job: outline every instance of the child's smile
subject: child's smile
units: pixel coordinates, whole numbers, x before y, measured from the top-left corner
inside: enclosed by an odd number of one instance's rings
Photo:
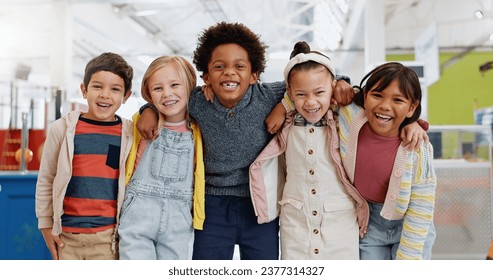
[[[85,84],[81,84],[81,89],[83,93],[83,97],[87,99],[89,110],[84,115],[85,118],[99,121],[115,121],[115,113],[130,95],[125,96],[123,79],[119,76],[111,72],[105,71],[98,71],[92,75],[91,79],[86,89]]]
[[[251,63],[247,52],[244,48],[237,44],[225,44],[217,46],[213,51],[208,66],[208,73],[204,73],[204,82],[212,87],[216,96],[221,104],[228,108],[233,108],[243,97],[246,93],[250,85],[257,83],[257,74],[252,72],[251,67]]]
[[[221,86],[228,90],[235,89],[239,86],[239,83],[235,82],[224,82],[220,84],[223,85]]]
[[[307,70],[291,71],[288,92],[293,101],[296,109],[309,123],[315,124],[322,119],[329,109],[333,89],[334,81],[329,71],[323,65],[318,68]]]
[[[106,109],[112,106],[111,104],[105,103],[99,103],[98,101],[97,106],[103,109]]]
[[[390,116],[384,115],[376,113],[375,115],[377,119],[378,122],[384,124],[390,121],[393,118]]]
[[[378,84],[367,92],[365,98],[365,111],[370,126],[375,133],[381,136],[388,137],[394,137],[398,136],[400,126],[405,119],[412,116],[416,107],[417,106],[412,105],[410,100],[406,98],[400,90],[398,80],[395,80],[390,83],[388,87],[381,91],[374,91],[373,88],[377,88]]]
[[[165,65],[154,72],[148,79],[149,91],[154,104],[160,113],[165,116],[165,119],[170,122],[178,122],[185,119],[188,102],[188,94],[184,85],[184,83],[181,79],[175,67],[171,65]]]

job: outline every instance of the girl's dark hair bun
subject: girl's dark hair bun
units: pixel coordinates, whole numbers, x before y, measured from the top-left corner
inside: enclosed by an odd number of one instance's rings
[[[290,55],[290,59],[297,55],[297,54],[302,53],[309,53],[310,51],[310,46],[304,41],[300,41],[298,42],[297,42],[293,48],[293,49]]]

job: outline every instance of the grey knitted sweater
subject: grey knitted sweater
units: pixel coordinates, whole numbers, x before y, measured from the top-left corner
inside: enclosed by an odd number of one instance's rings
[[[231,109],[222,106],[216,98],[213,103],[206,101],[200,87],[195,88],[190,96],[189,107],[190,115],[195,119],[200,127],[203,138],[206,185],[206,194],[217,195],[228,195],[249,197],[249,167],[271,139],[272,137],[267,131],[265,119],[275,106],[284,97],[285,87],[285,82],[277,82],[273,83],[259,83],[250,86],[246,93],[239,103]]]

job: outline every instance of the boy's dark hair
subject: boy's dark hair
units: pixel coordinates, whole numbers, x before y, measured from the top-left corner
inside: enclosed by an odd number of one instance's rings
[[[202,32],[198,39],[198,45],[193,54],[193,62],[199,72],[208,73],[207,66],[211,58],[213,50],[219,45],[228,44],[238,44],[247,51],[252,68],[252,72],[260,74],[265,71],[266,63],[265,54],[267,47],[260,39],[260,36],[254,33],[244,25],[240,23],[230,23],[222,22],[210,27]]]
[[[124,82],[125,96],[131,89],[132,85],[133,73],[133,69],[123,58],[123,57],[117,54],[109,52],[106,52],[90,60],[86,66],[83,81],[84,84],[87,88],[93,74],[94,74],[100,71],[107,71],[115,74],[122,78]]]
[[[364,99],[365,93],[369,91],[374,87],[374,91],[382,91],[389,86],[392,81],[397,80],[399,81],[399,88],[406,98],[410,100],[413,104],[419,102],[413,114],[410,118],[406,118],[400,126],[401,129],[408,124],[418,120],[421,113],[421,102],[422,94],[419,79],[415,71],[411,68],[405,66],[397,62],[388,62],[377,67],[371,71],[362,79],[359,87],[360,91],[354,98],[354,102],[359,106],[364,107]]]

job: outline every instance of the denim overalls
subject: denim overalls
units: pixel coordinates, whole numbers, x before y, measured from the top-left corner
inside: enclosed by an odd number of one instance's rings
[[[191,259],[193,241],[192,212],[194,147],[192,132],[178,132],[163,128],[156,140],[149,142],[140,162],[127,187],[118,232],[120,239],[119,243],[120,259]]]

